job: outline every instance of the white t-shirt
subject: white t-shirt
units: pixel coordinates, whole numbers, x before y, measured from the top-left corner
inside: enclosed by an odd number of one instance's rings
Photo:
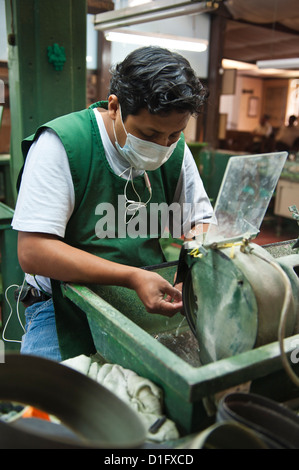
[[[64,238],[66,227],[74,209],[75,195],[67,154],[62,143],[54,131],[47,128],[31,146],[27,156],[18,197],[12,222],[12,228],[18,231],[46,233],[55,235]],[[174,202],[179,202],[186,211],[182,210],[182,232],[189,228],[190,222],[197,223],[204,221],[208,222],[212,215],[212,207],[206,193],[191,152],[186,144],[181,173],[175,193]],[[100,111],[94,109],[106,157],[110,166],[117,175],[127,178],[129,174],[127,164],[114,147],[108,135]],[[27,282],[37,287],[41,287],[48,292],[52,292],[49,279],[36,275],[37,284],[32,276],[26,275]],[[133,177],[140,175],[143,171],[133,171]],[[190,206],[192,206],[192,214],[189,213]],[[39,157],[44,154],[44,158]]]

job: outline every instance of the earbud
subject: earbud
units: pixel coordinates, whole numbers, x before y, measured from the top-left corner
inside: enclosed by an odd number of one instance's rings
[[[148,176],[145,170],[144,175],[144,177],[145,183],[148,189],[150,194],[152,194],[151,184]]]

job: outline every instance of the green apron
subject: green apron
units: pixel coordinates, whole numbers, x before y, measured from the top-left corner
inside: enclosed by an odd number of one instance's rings
[[[124,195],[126,180],[115,174],[107,161],[93,108],[98,107],[107,108],[107,102],[98,102],[87,109],[60,117],[46,124],[37,130],[36,134],[23,141],[22,146],[25,159],[32,142],[39,136],[43,129],[50,128],[56,132],[63,144],[68,157],[75,191],[75,208],[66,228],[64,242],[70,245],[109,260],[123,264],[140,267],[150,265],[159,264],[165,261],[159,242],[161,235],[161,223],[158,224],[155,236],[149,234],[150,222],[148,206],[147,209],[147,232],[138,238],[123,237],[123,231],[124,227],[116,215],[114,230],[115,237],[100,238],[95,229],[102,222],[98,209],[100,204],[109,202],[112,208],[118,208],[119,197]],[[67,358],[83,354],[89,355],[95,352],[93,341],[85,313],[63,295],[60,281],[51,280],[52,287],[58,337],[63,361]],[[150,203],[160,204],[164,202],[169,206],[172,202],[180,174],[183,158],[185,141],[182,135],[174,152],[166,163],[159,169],[148,172],[152,190],[152,197]],[[143,176],[134,178],[134,185],[142,201],[147,201],[149,194]],[[127,187],[127,197],[137,200],[130,183]]]

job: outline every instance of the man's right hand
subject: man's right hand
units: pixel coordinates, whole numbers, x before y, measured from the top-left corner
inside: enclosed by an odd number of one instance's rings
[[[183,309],[182,296],[181,291],[174,287],[159,274],[141,269],[139,269],[132,278],[132,288],[134,289],[145,306],[148,313],[159,314],[170,317],[174,316],[177,313]]]

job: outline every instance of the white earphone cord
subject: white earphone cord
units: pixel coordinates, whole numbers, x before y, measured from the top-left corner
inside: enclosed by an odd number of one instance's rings
[[[126,203],[125,213],[124,220],[127,225],[136,214],[139,209],[147,206],[152,197],[152,192],[150,182],[148,176],[146,172],[144,172],[144,179],[150,195],[146,202],[142,202],[140,196],[137,191],[134,185],[132,174],[133,169],[134,168],[130,167],[124,171],[118,176],[122,176],[126,171],[130,171],[129,177],[126,182],[124,192]],[[128,199],[127,194],[127,187],[130,180],[134,192],[137,195],[138,201],[135,201],[131,199]],[[133,212],[129,220],[127,222],[127,217],[129,212]]]
[[[13,312],[13,310],[10,302],[8,298],[8,292],[12,287],[16,287],[17,288],[21,286],[14,284],[6,288],[5,293],[5,298],[8,305],[9,305],[10,311],[8,318],[4,326],[2,333],[2,339],[7,342],[12,342],[21,343],[21,340],[19,340],[9,339],[5,337],[6,330]],[[25,282],[25,276],[20,290],[20,291],[18,295],[17,304],[17,315],[19,323],[23,331],[25,332],[25,329],[20,318],[19,308],[19,304],[21,295]]]

